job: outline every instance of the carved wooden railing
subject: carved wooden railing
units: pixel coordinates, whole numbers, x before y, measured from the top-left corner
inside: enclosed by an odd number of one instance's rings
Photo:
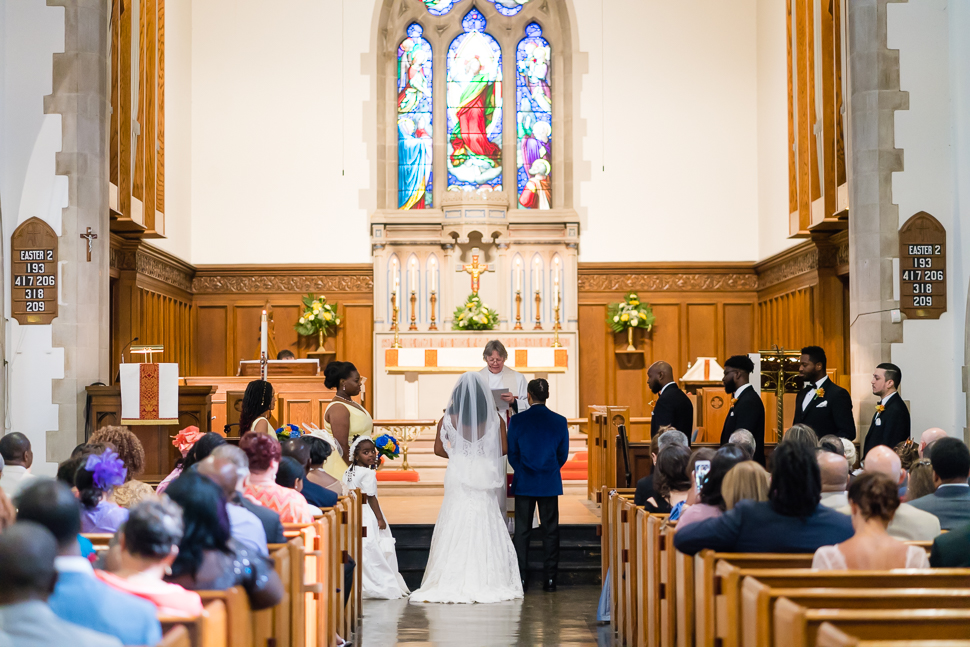
[[[401,445],[402,463],[401,468],[404,472],[409,470],[408,455],[409,446],[418,436],[422,430],[436,427],[438,420],[428,419],[419,419],[417,420],[374,420],[375,437],[381,433],[387,433],[395,437]]]

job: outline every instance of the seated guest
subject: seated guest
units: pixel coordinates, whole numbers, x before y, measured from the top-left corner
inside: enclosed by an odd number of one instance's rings
[[[333,450],[333,446],[326,440],[313,435],[301,437],[310,450],[310,464],[307,473],[307,480],[327,489],[339,497],[347,494],[346,487],[343,483],[326,472],[323,466]]]
[[[80,524],[80,507],[76,498],[64,484],[44,478],[21,491],[18,520],[34,522],[49,529],[57,543],[57,555],[54,565],[57,575],[57,583],[48,601],[53,612],[62,619],[98,632],[116,637],[126,645],[153,645],[161,639],[161,629],[154,606],[133,596],[118,591],[99,581],[89,561],[81,555],[78,539]]]
[[[813,449],[796,442],[781,442],[772,454],[773,469],[768,502],[742,501],[719,517],[695,523],[677,532],[675,536],[675,547],[682,552],[692,555],[707,547],[721,552],[756,552],[795,553],[814,552],[819,546],[842,542],[853,535],[851,520],[846,516],[820,504],[821,490],[820,473]]]
[[[73,456],[59,464],[56,476],[56,480],[62,483],[71,490],[72,494],[77,497],[77,490],[75,486],[75,476],[79,468],[86,460],[86,455]],[[81,535],[77,535],[81,551],[81,555],[87,559],[97,559],[97,554],[91,541]],[[86,447],[86,445],[79,445],[78,447]],[[75,448],[76,453],[79,448]]]
[[[832,452],[819,449],[816,453],[820,471],[821,481],[821,504],[830,508],[837,509],[849,506],[846,491],[848,484],[848,464],[844,457]]]
[[[817,436],[812,428],[805,424],[795,424],[786,431],[783,436],[783,441],[790,442],[799,442],[810,448],[814,451],[818,446],[818,440]]]
[[[155,494],[151,486],[134,478],[143,473],[145,465],[145,451],[137,436],[126,427],[116,426],[108,426],[95,431],[89,439],[89,444],[100,444],[112,446],[122,461],[126,470],[125,482],[114,490],[114,502],[124,508],[130,507],[147,498],[153,498]]]
[[[303,488],[305,481],[305,472],[302,466],[295,458],[287,456],[282,456],[276,476],[276,483],[281,486],[302,493]],[[314,516],[318,516],[323,513],[319,508],[307,502]]]
[[[227,444],[217,447],[212,454],[213,458],[227,460],[235,466],[237,479],[234,492],[226,495],[229,503],[244,508],[255,515],[263,526],[267,542],[273,544],[285,543],[282,524],[278,513],[264,506],[249,499],[244,496],[245,485],[249,475],[249,462],[246,453],[237,446]]]
[[[845,438],[840,438],[844,451],[844,455],[846,459],[851,473],[858,467],[858,456],[856,447],[853,441]]]
[[[915,462],[908,471],[907,482],[907,489],[905,495],[905,501],[910,502],[914,500],[934,493],[936,489],[933,479],[933,472],[930,460],[923,458]]]
[[[690,489],[686,505],[683,512],[685,513],[693,507],[700,504],[698,503],[700,486],[699,488],[696,466],[699,461],[705,461],[709,462],[713,459],[715,452],[714,448],[707,447],[703,447],[692,452],[687,469],[688,477],[693,485]],[[684,514],[682,514],[679,521],[683,521]],[[707,475],[702,475],[701,480],[705,479]]]
[[[296,357],[292,351],[284,349],[278,352],[276,359],[283,361],[291,361],[296,360]]]
[[[930,513],[915,508],[907,503],[900,503],[890,524],[887,529],[889,535],[897,539],[907,541],[930,541],[939,535],[941,531],[939,519]],[[890,477],[897,485],[901,484],[905,477],[905,473],[901,470],[901,461],[896,452],[883,445],[877,445],[866,455],[864,472],[882,473]],[[839,510],[848,515],[851,510],[847,507]]]
[[[899,504],[897,484],[888,476],[879,472],[868,471],[857,477],[849,488],[848,496],[851,510],[851,521],[855,534],[845,541],[834,545],[820,547],[815,553],[812,568],[826,570],[884,570],[904,568],[928,568],[929,564],[924,547],[909,546],[889,535],[887,529]]]
[[[920,458],[919,445],[912,439],[908,439],[897,444],[893,449],[900,460],[902,470],[908,471],[913,464]]]
[[[970,476],[970,451],[964,443],[956,438],[946,437],[933,442],[930,458],[933,474],[933,479],[936,489],[934,493],[909,501],[913,506],[937,516],[943,530],[948,530],[970,522],[970,486],[967,481]]]
[[[749,459],[753,459],[756,448],[757,447],[755,439],[751,432],[746,429],[738,429],[732,433],[728,440],[728,444],[733,444],[738,446],[747,453]]]
[[[156,488],[156,494],[162,494],[168,486],[170,482],[177,478],[182,472],[184,467],[184,461],[189,451],[199,439],[204,436],[196,426],[189,426],[179,431],[172,443],[179,450],[181,457],[177,461],[172,472],[162,480]]]
[[[0,533],[1,533],[16,522],[16,510],[11,501],[1,487],[0,490]]]
[[[737,464],[751,458],[741,447],[729,443],[718,449],[711,459],[711,466],[697,498],[697,503],[691,506],[684,512],[679,521],[678,528],[706,519],[720,516],[726,509],[722,495],[721,488],[724,476]],[[695,483],[693,475],[691,479]]]
[[[945,533],[941,534],[934,540],[929,557],[930,566],[934,568],[965,568],[970,567],[970,524],[965,524]]]
[[[19,490],[37,477],[30,473],[33,457],[30,441],[24,434],[16,432],[4,435],[0,440],[0,455],[4,462],[4,467],[0,476],[0,487],[12,500],[16,499]]]
[[[50,608],[48,600],[55,588],[58,576],[54,566],[57,553],[57,543],[47,528],[32,522],[19,522],[0,535],[0,629],[0,643],[20,647],[49,647],[56,646],[85,647],[119,647],[123,644],[118,638],[97,632],[61,619]]]
[[[654,477],[655,494],[645,502],[644,507],[647,511],[654,513],[670,513],[670,521],[676,521],[679,517],[684,506],[692,484],[687,473],[687,469],[691,454],[689,448],[678,445],[671,445],[661,450],[658,456]]]
[[[818,449],[836,454],[845,457],[845,448],[842,442],[843,438],[830,434],[819,439],[818,444]]]
[[[761,465],[753,461],[744,461],[733,466],[724,477],[721,487],[721,491],[726,510],[732,510],[741,500],[749,500],[758,502],[768,501],[769,489],[769,474]]]
[[[239,585],[246,590],[252,609],[258,610],[274,606],[282,600],[284,589],[269,560],[246,548],[231,538],[231,531],[222,490],[211,480],[193,471],[187,471],[169,486],[166,494],[182,508],[185,532],[179,545],[178,554],[171,568],[172,574],[165,579],[191,590],[224,590]]]
[[[662,430],[651,438],[651,450],[652,464],[656,466],[659,452],[667,446],[674,445],[689,447],[687,436],[682,432],[672,429]],[[637,506],[644,506],[648,498],[653,497],[655,493],[654,480],[654,473],[652,473],[637,481],[634,501]]]
[[[208,432],[195,442],[187,454],[183,464],[183,472],[189,470],[196,464],[202,461],[210,455],[217,448],[227,443],[224,437],[217,433],[213,432]]]
[[[921,435],[918,450],[919,458],[928,458],[926,451],[927,447],[937,440],[948,437],[948,434],[943,429],[937,428],[931,428],[924,431]]]
[[[122,461],[114,451],[107,449],[101,454],[90,454],[75,474],[75,484],[79,499],[83,507],[81,515],[81,531],[85,533],[115,533],[128,517],[127,509],[120,507],[113,499],[114,490],[125,483],[126,470]]]
[[[268,549],[264,527],[257,516],[245,508],[230,501],[236,491],[238,477],[235,465],[227,459],[210,455],[195,466],[195,470],[200,474],[212,480],[222,489],[227,500],[226,509],[230,524],[232,538],[258,554],[268,556]]]
[[[285,440],[281,445],[282,456],[294,459],[300,467],[303,474],[300,478],[300,487],[295,489],[301,493],[309,504],[318,508],[327,508],[336,505],[338,497],[335,493],[314,482],[309,481],[306,477],[309,472],[311,463],[311,448],[304,437]],[[277,483],[287,486],[280,482],[279,472],[277,478]]]
[[[97,577],[106,584],[117,590],[146,600],[155,606],[158,614],[168,616],[195,617],[203,613],[203,605],[199,594],[185,589],[179,585],[165,582],[164,578],[178,554],[178,545],[183,535],[182,511],[167,498],[145,501],[130,510],[129,518],[119,536],[117,549],[118,567],[114,572],[96,571]]]
[[[248,455],[250,475],[244,493],[250,499],[278,512],[283,523],[312,523],[313,516],[306,499],[297,491],[280,486],[275,482],[281,456],[281,448],[277,439],[267,434],[256,432],[247,432],[240,440],[239,446]]]

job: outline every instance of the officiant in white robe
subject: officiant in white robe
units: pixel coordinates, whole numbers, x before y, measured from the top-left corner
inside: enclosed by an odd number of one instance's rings
[[[495,390],[508,389],[508,393],[502,395],[502,399],[509,405],[510,411],[503,413],[503,417],[507,420],[513,415],[529,408],[527,392],[528,383],[524,375],[504,365],[508,357],[508,352],[500,340],[491,340],[486,344],[483,354],[487,366],[479,372],[485,377],[490,389]]]

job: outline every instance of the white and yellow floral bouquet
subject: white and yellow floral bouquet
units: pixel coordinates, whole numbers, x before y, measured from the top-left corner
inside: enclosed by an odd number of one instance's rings
[[[312,293],[302,298],[306,310],[301,315],[295,328],[300,335],[309,336],[321,334],[325,336],[331,334],[341,323],[336,303],[328,303],[325,296],[315,297]]]
[[[655,317],[649,305],[642,303],[635,292],[629,292],[623,302],[613,303],[608,306],[608,312],[607,323],[614,332],[622,332],[629,328],[641,328],[650,331],[655,321]]]
[[[497,327],[499,323],[498,313],[482,302],[478,295],[473,293],[468,298],[465,304],[456,308],[452,328],[456,330],[491,330]]]

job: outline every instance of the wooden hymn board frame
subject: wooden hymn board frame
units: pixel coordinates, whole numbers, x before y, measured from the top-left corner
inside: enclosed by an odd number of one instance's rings
[[[939,319],[947,309],[946,252],[946,232],[944,227],[936,218],[925,212],[919,212],[906,221],[899,231],[900,257],[900,311],[909,318],[920,319]]]
[[[57,284],[58,248],[58,236],[45,221],[33,216],[17,227],[11,238],[11,274],[12,316],[22,325],[35,325],[50,324],[58,314]]]

